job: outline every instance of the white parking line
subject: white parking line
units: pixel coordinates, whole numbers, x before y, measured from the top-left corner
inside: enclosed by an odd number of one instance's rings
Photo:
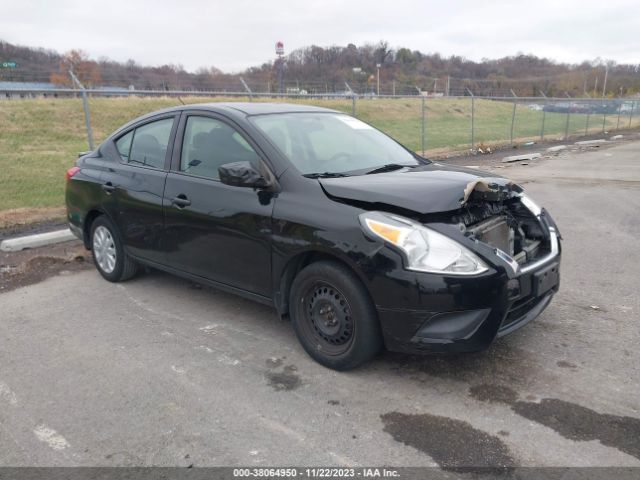
[[[15,393],[4,383],[0,380],[0,399],[5,401],[12,405],[17,405],[18,402]]]
[[[63,450],[71,446],[70,445],[65,438],[60,435],[59,433],[43,424],[39,424],[34,430],[34,433],[39,440],[45,443],[54,450]]]

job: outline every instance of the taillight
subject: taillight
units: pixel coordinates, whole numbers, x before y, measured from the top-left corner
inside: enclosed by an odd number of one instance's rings
[[[68,181],[73,177],[80,171],[80,167],[75,166],[67,170],[66,175],[66,181]]]

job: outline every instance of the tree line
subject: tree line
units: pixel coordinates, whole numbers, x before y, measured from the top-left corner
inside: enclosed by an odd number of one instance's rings
[[[460,56],[443,56],[437,53],[428,54],[402,47],[393,49],[384,41],[374,44],[321,47],[314,45],[294,50],[284,58],[285,91],[289,93],[314,93],[347,92],[349,88],[359,93],[377,93],[379,80],[381,94],[416,94],[424,92],[440,95],[464,95],[471,91],[476,95],[497,95],[540,96],[541,92],[548,96],[602,96],[606,77],[606,96],[629,96],[640,92],[640,66],[597,59],[576,64],[562,63],[528,54],[521,54],[495,59],[470,60]],[[13,45],[0,40],[0,61],[16,61],[19,67],[14,69],[0,69],[0,81],[52,83],[62,86],[71,86],[70,68],[87,88],[102,86],[154,90],[243,91],[240,76],[256,92],[277,92],[279,88],[275,59],[236,74],[225,73],[213,66],[200,68],[193,72],[186,71],[182,65],[143,66],[134,60],[120,62],[105,58],[93,59],[80,49],[63,54],[50,50]]]

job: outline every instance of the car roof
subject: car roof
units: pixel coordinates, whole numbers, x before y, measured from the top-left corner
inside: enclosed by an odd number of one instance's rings
[[[322,112],[327,113],[343,113],[338,111],[321,107],[301,104],[245,102],[213,102],[209,103],[180,105],[150,112],[132,120],[119,128],[109,136],[109,138],[116,137],[133,125],[156,116],[165,114],[176,113],[186,110],[200,110],[213,112],[226,113],[233,116],[244,115],[256,115],[280,113]]]
[[[234,110],[249,115],[254,115],[280,113],[318,112],[324,112],[335,113],[338,111],[320,107],[302,104],[278,103],[248,102],[215,102],[202,104],[186,105],[180,108],[185,109],[189,109],[194,108],[199,109],[216,111],[225,110]]]

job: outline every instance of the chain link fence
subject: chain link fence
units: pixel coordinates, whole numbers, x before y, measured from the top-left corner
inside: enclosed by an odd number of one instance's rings
[[[325,94],[283,94],[255,93],[249,88],[244,92],[138,91],[86,90],[87,109],[83,109],[83,94],[77,89],[57,89],[54,97],[49,90],[0,90],[0,227],[64,215],[64,175],[80,152],[89,150],[89,137],[97,145],[122,124],[142,114],[162,108],[183,104],[228,101],[283,102],[317,105],[348,113],[375,126],[415,151],[428,156],[454,151],[483,152],[505,146],[518,146],[526,143],[576,139],[583,136],[611,134],[640,126],[640,99],[615,99],[520,97],[514,96],[489,97],[475,96],[468,90],[466,96],[389,95]]]

